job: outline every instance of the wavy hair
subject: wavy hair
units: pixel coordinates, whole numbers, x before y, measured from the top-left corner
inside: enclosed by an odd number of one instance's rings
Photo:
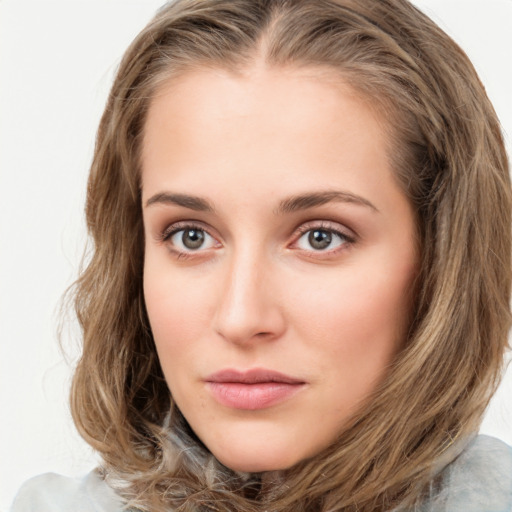
[[[104,476],[129,505],[142,510],[315,512],[397,510],[418,502],[433,485],[436,473],[452,460],[477,429],[486,406],[500,379],[510,322],[511,246],[511,195],[507,161],[498,118],[468,57],[442,30],[406,0],[178,0],[164,6],[129,47],[121,63],[100,124],[88,185],[86,215],[93,248],[75,287],[75,307],[83,332],[83,350],[73,379],[71,395],[72,414],[80,434],[102,456]],[[268,474],[239,474],[221,465],[197,438],[173,402],[158,361],[143,300],[143,234],[140,189],[140,151],[148,105],[163,83],[193,68],[208,66],[241,72],[259,57],[270,67],[309,66],[335,71],[381,113],[389,134],[389,153],[397,179],[417,214],[421,264],[409,334],[384,381],[329,448],[287,470]]]

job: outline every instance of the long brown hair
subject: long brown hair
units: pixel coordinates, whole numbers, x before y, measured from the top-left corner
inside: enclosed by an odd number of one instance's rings
[[[446,34],[406,0],[178,0],[163,7],[128,49],[120,66],[98,132],[95,153],[89,179],[86,211],[88,227],[94,246],[87,265],[76,284],[75,306],[83,331],[83,353],[74,376],[71,397],[73,417],[82,436],[101,454],[106,478],[130,504],[144,510],[294,511],[384,511],[419,500],[439,467],[448,463],[476,429],[500,377],[510,321],[509,303],[511,276],[511,198],[508,166],[498,119],[468,58]],[[160,369],[145,310],[142,290],[143,244],[139,155],[146,113],[152,97],[162,83],[194,67],[210,66],[239,71],[250,66],[258,54],[269,67],[308,66],[334,70],[380,112],[389,133],[389,154],[400,185],[416,210],[422,262],[409,334],[386,379],[330,448],[288,470],[270,475],[242,475],[222,466],[198,440],[173,402]]]

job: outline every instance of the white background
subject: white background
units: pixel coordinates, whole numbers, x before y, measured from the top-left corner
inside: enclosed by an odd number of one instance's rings
[[[30,476],[49,471],[73,475],[83,474],[95,465],[95,458],[91,451],[77,436],[70,420],[67,398],[72,360],[76,352],[77,330],[74,326],[64,331],[64,343],[69,351],[71,362],[65,361],[57,346],[58,307],[61,294],[76,276],[85,239],[83,209],[86,178],[93,148],[95,132],[116,66],[125,48],[161,4],[163,0],[63,0],[57,1],[0,0],[0,415],[0,511],[6,511],[19,485]],[[417,5],[421,7],[461,44],[475,64],[502,121],[510,154],[512,130],[512,0],[417,0]],[[484,420],[483,430],[512,444],[512,367]]]

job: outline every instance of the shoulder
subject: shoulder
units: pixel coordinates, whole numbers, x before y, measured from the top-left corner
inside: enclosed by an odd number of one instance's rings
[[[443,479],[445,490],[445,512],[512,512],[512,448],[498,439],[481,435],[474,438],[456,459],[444,470]]]
[[[121,500],[99,475],[97,471],[93,471],[83,478],[78,479],[70,478],[51,473],[41,475],[28,480],[20,489],[12,505],[11,512],[117,512],[122,510],[122,504]]]

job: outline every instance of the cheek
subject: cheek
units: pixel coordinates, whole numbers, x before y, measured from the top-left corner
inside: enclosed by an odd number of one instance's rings
[[[152,330],[157,346],[161,343],[165,334],[173,333],[173,336],[165,336],[167,343],[172,343],[173,339],[177,339],[184,335],[191,334],[196,324],[193,322],[189,321],[191,308],[191,304],[187,299],[187,295],[183,296],[180,292],[176,282],[173,282],[166,285],[166,280],[157,280],[145,279],[145,296],[146,306]]]
[[[205,276],[197,276],[178,270],[165,262],[159,262],[157,258],[152,259],[149,254],[145,265],[144,280],[144,296],[149,319],[155,343],[164,373],[171,375],[170,367],[178,366],[180,359],[186,358],[196,345],[191,342],[201,338],[205,327],[208,323],[215,300],[213,296],[214,288]]]
[[[355,380],[370,379],[372,374],[379,375],[390,363],[403,342],[408,323],[411,300],[410,290],[414,274],[414,268],[410,265],[375,265],[375,259],[372,265],[363,265],[338,269],[328,277],[313,282],[306,276],[295,276],[293,288],[290,295],[293,306],[294,323],[300,339],[308,340],[309,344],[314,346],[314,352],[325,356],[322,362],[327,372],[331,367],[337,371],[340,367]]]

